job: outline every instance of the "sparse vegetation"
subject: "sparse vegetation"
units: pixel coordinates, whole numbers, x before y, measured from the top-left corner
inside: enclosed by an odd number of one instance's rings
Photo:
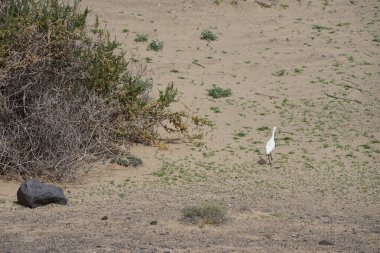
[[[145,33],[139,33],[137,34],[136,35],[135,42],[147,42],[148,40],[148,35]]]
[[[283,70],[280,70],[272,74],[272,75],[276,76],[280,77],[278,76],[283,76],[287,74],[287,71],[285,69],[281,69]]]
[[[207,89],[208,93],[208,95],[214,98],[228,97],[232,95],[232,93],[231,89],[224,89],[215,85],[214,84],[213,88],[209,89]]]
[[[216,203],[206,203],[199,205],[195,206],[187,207],[182,210],[183,219],[186,221],[193,223],[210,224],[220,224],[226,221],[227,209],[224,205]]]
[[[210,110],[211,110],[215,113],[220,113],[220,111],[219,107],[211,107]]]
[[[270,131],[270,128],[266,126],[262,127],[257,128],[258,131]]]
[[[380,36],[378,35],[374,36],[374,39],[372,41],[379,43],[380,43]]]
[[[314,30],[318,30],[316,31],[321,32],[323,30],[330,30],[331,28],[325,26],[319,25],[314,24],[313,26],[312,24],[312,29]]]
[[[288,9],[289,7],[289,5],[287,4],[280,4],[280,6],[284,9]]]
[[[380,142],[379,56],[379,42],[373,41],[378,32],[378,3],[374,1],[327,1],[305,1],[237,0],[239,8],[230,7],[231,0],[219,0],[221,7],[209,1],[178,1],[174,7],[161,1],[155,2],[142,0],[137,4],[116,0],[118,9],[101,12],[110,4],[103,0],[85,1],[107,20],[99,22],[122,39],[132,43],[127,45],[128,77],[134,76],[141,85],[133,85],[133,90],[146,90],[144,95],[136,91],[138,103],[127,101],[123,107],[113,97],[121,82],[117,81],[104,98],[90,88],[96,98],[105,99],[105,106],[99,110],[119,108],[120,114],[111,114],[111,122],[97,120],[101,113],[68,118],[68,127],[72,127],[74,120],[85,130],[95,124],[94,139],[103,133],[105,138],[99,140],[116,149],[95,165],[105,169],[83,181],[91,181],[72,190],[72,185],[63,184],[70,201],[70,208],[60,207],[46,208],[30,219],[30,212],[14,205],[14,194],[9,191],[14,182],[0,183],[5,190],[0,192],[1,225],[0,240],[6,242],[7,251],[61,251],[63,246],[67,252],[96,250],[101,251],[168,251],[210,252],[231,251],[251,252],[255,249],[270,252],[281,250],[286,252],[301,251],[377,252],[379,229],[377,206],[380,201],[380,182],[379,169]],[[153,147],[133,146],[131,152],[141,156],[145,162],[142,167],[121,168],[126,154],[115,155],[118,141],[128,148],[129,136],[146,136],[129,128],[131,124],[142,130],[155,116],[150,111],[160,94],[157,89],[165,90],[165,80],[175,80],[185,102],[172,103],[165,110],[180,108],[204,117],[184,118],[185,122],[193,120],[199,126],[207,124],[210,128],[181,141],[181,135],[175,134],[163,139],[153,136]],[[199,210],[185,218],[182,209],[203,206],[210,199],[218,199],[227,210],[227,223],[220,226],[205,225]],[[57,243],[42,243],[40,229],[29,230],[26,237],[15,238],[15,233],[41,220],[55,220],[59,215],[67,217],[74,210],[76,219],[50,224],[42,236],[46,239],[53,238]],[[273,166],[268,166],[265,147],[275,125],[282,130],[275,134],[276,146]],[[86,68],[86,71],[104,76],[115,68],[103,72],[102,65],[116,67],[99,55],[97,69]],[[233,92],[232,96],[215,99],[207,93],[214,85]],[[156,38],[166,39],[163,52],[146,51],[150,41]],[[203,28],[208,28],[221,38],[219,43],[199,39]],[[146,43],[136,43],[134,31],[147,32],[149,37]],[[104,82],[93,78],[100,95]],[[147,73],[152,73],[154,81],[142,73],[148,62]],[[92,230],[91,239],[104,238],[95,244],[88,236],[87,230]],[[270,9],[261,9],[257,2],[268,3]],[[314,23],[332,29],[311,29]],[[161,124],[153,125],[151,130],[161,132]],[[14,50],[12,56],[16,61],[22,54]],[[27,86],[26,101],[28,106],[31,91]],[[335,245],[317,244],[322,240],[328,240]],[[50,77],[45,85],[58,82]],[[18,146],[30,145],[28,138]],[[288,71],[282,75],[274,76],[280,70]],[[121,31],[126,27],[130,29],[129,35]],[[79,110],[88,105],[78,102]],[[185,39],[196,34],[192,42]],[[0,81],[0,94],[5,89]],[[113,80],[116,72],[106,78]],[[74,74],[68,76],[78,78],[74,67]],[[286,11],[281,4],[289,4]],[[31,82],[39,75],[31,75]],[[50,66],[40,60],[42,66]],[[90,26],[85,29],[92,34]],[[0,156],[5,154],[0,147]],[[20,106],[23,96],[19,95]]]

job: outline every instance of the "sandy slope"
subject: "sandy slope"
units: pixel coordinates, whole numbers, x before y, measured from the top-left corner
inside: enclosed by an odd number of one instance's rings
[[[380,186],[380,101],[379,42],[374,41],[379,34],[379,1],[281,1],[271,8],[262,8],[253,0],[239,1],[235,7],[226,0],[220,5],[204,0],[127,0],[85,0],[82,5],[88,6],[102,19],[107,27],[122,43],[128,54],[140,63],[147,64],[147,75],[154,79],[154,93],[173,81],[181,93],[181,102],[174,109],[185,110],[209,118],[215,125],[204,130],[204,137],[196,144],[170,144],[168,150],[161,150],[156,147],[133,146],[132,152],[144,159],[144,166],[136,169],[107,166],[100,171],[90,173],[81,183],[63,185],[71,203],[65,207],[52,205],[31,210],[20,207],[13,203],[19,182],[0,182],[0,250],[12,252],[380,252]],[[228,206],[228,219],[226,224],[198,226],[181,222],[181,208],[205,201],[218,201]],[[256,164],[274,125],[279,127],[274,167]],[[147,43],[138,43],[133,40],[137,33],[147,33],[150,39],[157,39],[165,43],[161,52],[147,51]],[[206,94],[213,84],[233,90],[230,98],[212,99]],[[208,43],[200,39],[200,32],[208,28],[218,35],[219,40]],[[318,245],[321,240],[327,240],[334,245]],[[129,34],[123,33],[124,28],[129,28]],[[149,225],[154,219],[158,225]],[[108,220],[100,220],[107,214]]]

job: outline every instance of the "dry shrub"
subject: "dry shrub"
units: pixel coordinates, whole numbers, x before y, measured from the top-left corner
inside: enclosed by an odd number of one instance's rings
[[[210,202],[212,203],[204,203],[200,205],[187,207],[182,210],[183,220],[187,222],[193,223],[210,224],[220,224],[226,221],[227,217],[227,209],[225,205],[220,203],[216,203]]]
[[[157,99],[150,98],[151,81],[143,78],[143,72],[131,73],[128,69],[129,63],[121,52],[117,41],[111,40],[108,32],[100,28],[98,19],[92,27],[85,24],[89,10],[80,11],[76,2],[73,6],[56,0],[0,0],[0,174],[6,177],[24,173],[29,176],[49,176],[55,180],[69,177],[77,167],[102,154],[117,152],[117,142],[129,143],[134,142],[153,143],[158,139],[157,127],[162,126],[169,131],[184,132],[188,129],[181,119],[186,115],[181,112],[172,112],[168,109],[178,94],[172,83],[163,91]]]

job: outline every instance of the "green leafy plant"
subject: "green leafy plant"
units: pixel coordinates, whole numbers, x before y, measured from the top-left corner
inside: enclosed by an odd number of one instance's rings
[[[163,49],[164,43],[161,41],[157,40],[153,40],[149,43],[148,48],[150,50],[154,51],[158,52],[156,51],[161,51]]]
[[[208,95],[214,98],[228,97],[232,95],[232,93],[231,89],[224,89],[215,85],[213,85],[213,88],[209,89],[207,89],[208,93]]]
[[[272,74],[272,75],[276,76],[280,77],[278,76],[283,76],[287,74],[287,71],[285,69],[281,69],[283,70],[280,70]]]
[[[217,40],[218,38],[218,36],[216,35],[211,31],[207,29],[201,32],[201,39],[204,40],[208,41],[208,42]]]
[[[136,35],[135,42],[147,42],[148,40],[148,35],[145,33],[139,33],[137,34]]]
[[[211,107],[210,110],[211,110],[215,113],[220,113],[220,111],[219,107]]]
[[[378,35],[374,36],[374,39],[372,41],[379,43],[380,43],[380,36]]]

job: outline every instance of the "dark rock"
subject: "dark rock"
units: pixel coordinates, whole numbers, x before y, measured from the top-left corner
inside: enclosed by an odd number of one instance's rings
[[[330,246],[331,245],[335,245],[333,243],[326,240],[321,240],[319,243],[319,245]]]
[[[150,225],[157,225],[159,223],[155,220],[154,220],[150,222]]]
[[[111,160],[111,163],[117,163],[119,165],[128,167],[129,166],[138,167],[136,166],[142,165],[143,162],[142,161],[140,158],[133,156],[126,156],[124,157],[118,157]]]
[[[33,208],[52,203],[58,203],[56,204],[66,205],[68,201],[64,194],[63,190],[60,187],[52,185],[43,184],[37,180],[33,179],[30,179],[22,183],[17,192],[18,203],[24,206],[28,207]]]
[[[100,219],[103,220],[108,220],[108,216],[104,216]]]

